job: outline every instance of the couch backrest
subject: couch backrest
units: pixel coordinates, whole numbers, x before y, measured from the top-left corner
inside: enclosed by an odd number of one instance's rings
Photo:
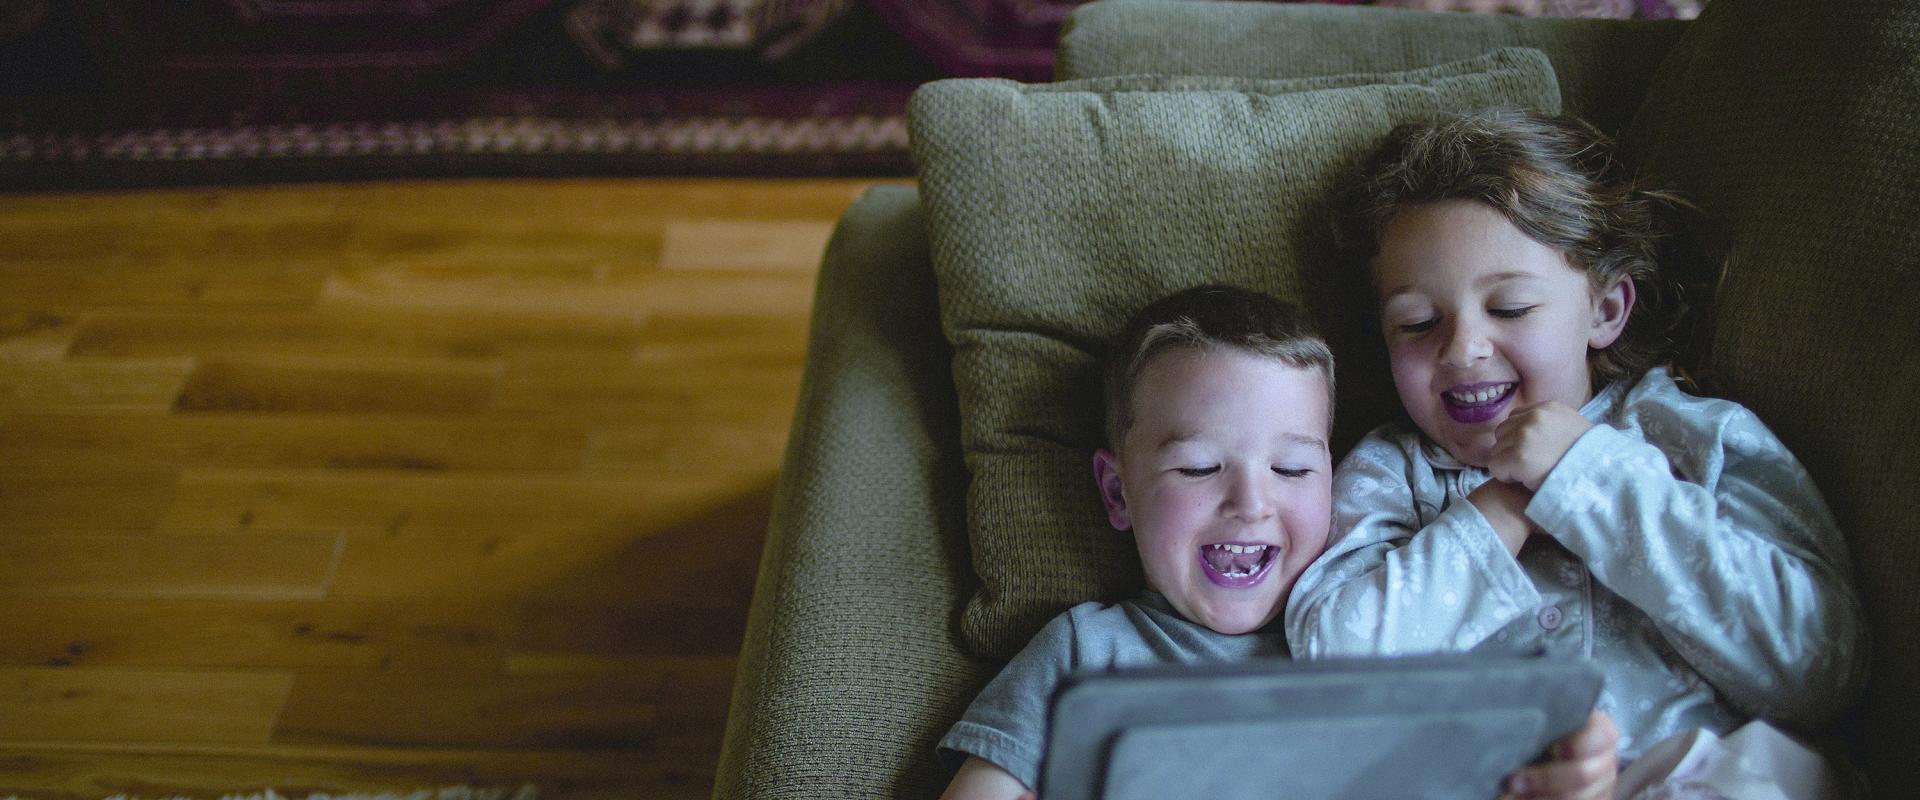
[[[1613,133],[1625,128],[1664,57],[1686,28],[1685,22],[1565,18],[1525,18],[1503,15],[1420,12],[1377,7],[1243,2],[1169,2],[1165,0],[1106,0],[1077,8],[1062,38],[1056,64],[1057,77],[1064,79],[1139,74],[1196,75],[1284,78],[1411,69],[1477,56],[1499,47],[1529,47],[1546,53],[1559,79],[1563,108]]]

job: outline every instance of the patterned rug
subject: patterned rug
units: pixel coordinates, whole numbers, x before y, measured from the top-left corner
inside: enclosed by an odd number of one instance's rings
[[[910,176],[904,110],[913,89],[927,80],[956,76],[1048,80],[1060,26],[1079,0],[355,0],[351,3],[242,0],[158,3],[147,0],[0,0],[0,189],[75,189],[167,185],[438,177],[663,175]],[[1657,17],[1693,14],[1698,0],[1377,0],[1380,4],[1526,14]]]
[[[513,788],[458,786],[419,790],[371,793],[283,795],[270,788],[254,793],[221,795],[217,800],[538,800],[537,788],[529,784]],[[123,794],[110,797],[105,800],[197,800],[183,795],[166,795],[140,796]],[[8,795],[0,800],[30,800],[32,799]]]

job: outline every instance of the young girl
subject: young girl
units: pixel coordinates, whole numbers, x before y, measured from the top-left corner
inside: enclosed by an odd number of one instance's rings
[[[1299,581],[1285,619],[1296,658],[1483,650],[1592,658],[1607,676],[1599,707],[1617,722],[1621,755],[1633,759],[1670,736],[1726,733],[1756,717],[1804,730],[1828,724],[1849,704],[1864,680],[1863,634],[1844,541],[1810,477],[1755,415],[1733,402],[1689,396],[1659,362],[1682,310],[1678,294],[1657,270],[1661,218],[1671,200],[1624,177],[1597,133],[1580,123],[1495,110],[1396,130],[1365,172],[1341,232],[1357,263],[1369,264],[1393,378],[1410,423],[1373,431],[1341,463],[1334,488],[1334,543]],[[1524,797],[1541,787],[1523,774],[1508,789]]]

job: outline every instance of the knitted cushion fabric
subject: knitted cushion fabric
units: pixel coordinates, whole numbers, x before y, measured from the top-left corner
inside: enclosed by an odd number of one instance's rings
[[[1920,784],[1920,760],[1912,759],[1911,736],[1920,726],[1920,596],[1920,547],[1910,491],[1920,479],[1920,438],[1909,414],[1920,382],[1920,150],[1920,4],[1909,0],[1713,0],[1665,62],[1626,141],[1647,170],[1688,192],[1725,219],[1731,250],[1713,329],[1711,367],[1729,395],[1757,412],[1809,467],[1848,535],[1874,640],[1873,677],[1856,737],[1878,785],[1896,787]]]
[[[1503,14],[1428,13],[1369,5],[1282,4],[1255,2],[1109,2],[1080,5],[1061,40],[1056,73],[1062,78],[1085,78],[1143,73],[1268,78],[1410,69],[1474,56],[1502,47],[1527,47],[1544,51],[1554,66],[1564,108],[1617,135],[1630,119],[1662,59],[1689,23],[1672,21],[1527,18]]]
[[[1101,363],[1105,341],[1134,311],[1157,297],[1200,283],[1224,282],[1302,299],[1313,309],[1337,354],[1376,360],[1342,362],[1336,446],[1342,447],[1393,411],[1394,397],[1365,308],[1372,301],[1363,276],[1341,275],[1331,264],[1325,207],[1331,188],[1396,124],[1444,111],[1503,104],[1558,111],[1559,95],[1551,66],[1537,50],[1507,49],[1467,61],[1407,72],[1276,81],[1236,78],[1121,77],[1038,85],[992,80],[940,81],[921,88],[910,107],[910,129],[921,176],[944,331],[955,347],[953,370],[962,414],[961,441],[971,476],[967,504],[973,563],[981,585],[964,610],[962,633],[975,655],[1007,659],[1049,618],[1078,601],[1115,601],[1138,591],[1142,580],[1132,539],[1108,528],[1092,478],[1091,455],[1102,443]]]

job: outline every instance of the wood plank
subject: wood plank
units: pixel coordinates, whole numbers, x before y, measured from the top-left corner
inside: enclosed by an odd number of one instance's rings
[[[758,489],[753,480],[732,476],[685,477],[583,476],[562,474],[387,471],[197,469],[182,473],[172,502],[158,526],[163,531],[207,531],[338,530],[357,536],[435,536],[522,531],[533,533],[580,527],[651,531],[685,523],[729,499]]]
[[[23,534],[0,536],[0,594],[76,595],[130,597],[238,597],[280,599],[318,599],[326,593],[345,542],[339,533],[277,533],[242,536],[79,533],[75,534]]]
[[[189,359],[86,359],[79,360],[15,363],[0,371],[0,412],[96,412],[115,411],[157,413],[169,410],[196,365]]]
[[[556,413],[572,418],[614,422],[650,422],[677,421],[682,427],[726,423],[725,427],[787,427],[796,401],[803,367],[794,363],[661,362],[654,360],[636,364],[634,357],[612,358],[584,356],[541,360],[512,360],[506,365],[496,397],[496,408],[501,412]]]
[[[780,420],[791,419],[795,398],[790,392],[765,397],[763,406],[744,413],[764,413],[766,420],[757,423],[707,422],[696,425],[666,413],[650,420],[613,424],[597,433],[586,455],[585,468],[592,473],[631,474],[676,474],[749,475],[770,479],[777,476],[789,434]]]
[[[765,366],[790,366],[804,361],[810,324],[807,317],[788,315],[751,315],[739,313],[696,314],[670,310],[651,314],[646,321],[633,355],[635,364],[648,365],[720,363]]]
[[[0,704],[0,741],[193,742],[266,743],[293,683],[290,675],[252,672],[157,671],[0,667],[0,686],[10,702]]]
[[[91,263],[77,269],[69,258],[15,259],[0,257],[0,308],[18,311],[32,311],[50,307],[149,306],[306,306],[320,295],[326,272],[323,264],[280,261],[271,267],[244,269],[245,257],[233,254],[217,259],[212,252],[179,254],[164,244],[150,244],[142,250],[117,253],[111,260]]]
[[[572,478],[519,475],[419,475],[384,472],[365,474],[199,471],[183,474],[174,504],[159,527],[163,530],[207,530],[249,535],[280,529],[342,529],[349,537],[329,597],[375,599],[481,596],[515,601],[562,597],[631,605],[689,595],[710,598],[709,624],[737,631],[751,592],[752,574],[771,505],[772,475],[754,479],[735,475]]]
[[[172,497],[176,471],[165,467],[148,467],[60,469],[31,469],[9,464],[0,466],[0,532],[111,530],[130,532],[151,529],[164,513]]]
[[[672,270],[750,271],[794,272],[811,275],[817,267],[833,230],[832,220],[790,220],[756,219],[750,220],[697,219],[673,221],[667,224],[659,262],[660,268]]]
[[[510,608],[437,602],[385,602],[11,596],[6,601],[8,613],[0,616],[0,665],[193,670],[328,670],[495,674],[501,670],[518,625]]]
[[[490,363],[441,360],[355,359],[279,359],[273,360],[208,360],[200,362],[180,389],[173,410],[186,413],[224,412],[325,413],[479,413],[489,407],[501,368]]]
[[[720,576],[712,593],[664,598],[665,592],[646,592],[642,597],[616,604],[589,605],[573,598],[560,597],[528,603],[514,614],[513,644],[504,664],[510,674],[597,672],[629,672],[649,659],[671,656],[731,656],[738,652],[745,632],[744,619],[737,612],[751,597],[737,590],[743,570],[750,581],[753,567],[734,564],[705,568],[703,575]]]
[[[731,628],[744,618],[758,552],[756,530],[764,529],[769,493],[763,490],[697,513],[689,519],[662,529],[658,520],[616,520],[600,524],[481,529],[440,533],[421,532],[349,538],[332,591],[333,596],[347,598],[431,597],[473,592],[492,597],[532,600],[568,597],[589,601],[605,598],[635,604],[691,594],[709,599],[705,620]],[[742,517],[759,518],[757,527],[745,531],[730,525]],[[724,536],[725,544],[714,546],[715,536]]]
[[[542,800],[706,800],[711,790],[715,758],[648,747],[597,750],[393,748],[330,746],[135,745],[35,744],[0,744],[0,793],[42,800],[96,800],[112,796],[196,798],[206,800],[273,789],[279,796],[298,799],[317,792],[330,794],[429,791],[454,785],[513,793],[527,786]]]
[[[81,325],[80,315],[44,309],[16,310],[0,310],[0,364],[13,364],[37,361],[51,361],[63,357],[67,352]]]
[[[17,414],[0,423],[0,452],[8,453],[10,467],[34,469],[196,467],[454,470],[567,470],[579,467],[589,431],[584,423],[522,418],[468,417],[449,418],[300,415],[197,415],[150,418],[105,415]]]
[[[321,294],[326,305],[372,309],[411,308],[437,312],[536,314],[563,319],[639,320],[650,311],[667,310],[805,315],[810,305],[814,279],[810,274],[760,273],[700,273],[662,272],[645,265],[568,264],[543,270],[514,269],[509,265],[463,265],[459,268],[410,266],[389,261],[373,261],[363,265],[343,268],[329,275]]]
[[[557,317],[535,314],[432,312],[399,307],[364,310],[336,306],[301,311],[279,312],[229,311],[220,314],[128,311],[96,314],[69,332],[73,356],[152,357],[182,356],[239,359],[274,358],[464,359],[490,360],[513,356],[530,358],[577,353],[627,354],[637,345],[642,321],[633,315],[599,319],[568,313]]]
[[[0,747],[0,796],[87,797],[240,791],[381,791],[455,784],[538,784],[543,797],[704,797],[709,790],[738,647],[804,353],[816,261],[833,222],[871,181],[624,180],[426,181],[0,197],[0,386],[36,386],[0,408],[0,529],[0,664],[51,693],[29,720],[0,700],[0,729],[45,726]],[[111,364],[199,364],[169,404],[101,399],[134,396]],[[342,544],[330,583],[270,551],[277,541],[317,557],[322,543]],[[234,744],[147,744],[183,730]],[[284,705],[283,742],[385,742],[392,746],[269,744]],[[266,693],[220,689],[229,675],[270,684]],[[128,687],[115,699],[88,693]]]
[[[647,746],[689,755],[716,750],[723,731],[732,678],[733,657],[717,658],[660,658],[628,673],[517,676],[472,680],[431,676],[328,672],[302,674],[295,678],[274,737],[274,744],[338,744],[400,746],[616,748]]]

